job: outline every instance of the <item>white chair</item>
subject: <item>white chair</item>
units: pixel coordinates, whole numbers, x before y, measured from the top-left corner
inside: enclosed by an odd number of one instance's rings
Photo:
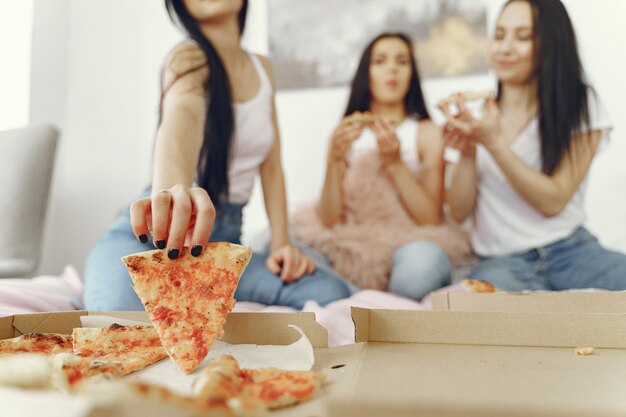
[[[0,132],[0,277],[19,277],[26,276],[35,270],[41,257],[41,250],[49,192],[59,132],[56,128],[50,125],[41,124],[19,129]]]

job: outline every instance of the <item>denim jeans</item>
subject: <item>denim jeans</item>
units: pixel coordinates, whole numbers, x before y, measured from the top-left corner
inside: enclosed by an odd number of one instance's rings
[[[390,292],[417,300],[421,299],[426,295],[435,290],[450,284],[452,276],[452,267],[446,255],[440,247],[427,241],[415,241],[404,245],[397,249],[393,257],[393,265],[389,285]]]
[[[92,250],[88,258],[84,273],[84,301],[86,309],[95,310],[143,310],[143,306],[132,288],[132,282],[126,268],[119,258],[134,253],[155,249],[151,242],[142,245],[134,236],[130,223],[130,212],[127,208],[119,219],[107,230]],[[314,274],[308,275],[290,283],[285,283],[265,267],[266,254],[254,253],[239,282],[235,295],[236,299],[242,301],[252,301],[270,305],[282,305],[301,309],[306,301],[315,300],[321,305],[350,296],[350,290],[344,281],[329,268],[323,265],[318,266]],[[226,241],[239,244],[241,236],[242,214],[243,204],[221,203],[209,241]],[[143,194],[149,194],[149,190]]]
[[[571,236],[546,246],[510,256],[482,258],[478,265],[470,272],[470,277],[488,281],[501,290],[509,291],[532,290],[559,290],[589,288],[612,290],[626,290],[626,255],[604,249],[593,235],[583,227],[579,227]]]

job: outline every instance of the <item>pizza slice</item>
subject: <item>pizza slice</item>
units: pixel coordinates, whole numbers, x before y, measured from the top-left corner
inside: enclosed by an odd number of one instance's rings
[[[186,374],[192,372],[206,356],[216,338],[220,336],[227,316],[235,304],[234,295],[239,279],[253,254],[250,248],[225,242],[210,242],[201,257],[192,257],[186,247],[177,259],[171,261],[163,250],[154,250],[124,257],[123,261],[128,268],[135,290],[143,304],[167,353]]]
[[[64,391],[68,391],[87,378],[99,377],[104,379],[123,375],[123,362],[106,362],[92,358],[83,358],[67,352],[50,355],[35,353],[21,353],[4,355],[0,357],[0,386],[10,386],[24,388],[51,388]]]
[[[207,417],[258,417],[267,415],[256,410],[247,409],[236,404],[232,404],[228,401],[212,401],[190,396],[181,395],[162,386],[144,382],[133,381],[97,382],[85,384],[80,387],[80,393],[95,399],[100,407],[104,407],[108,411],[112,411],[129,404],[135,404],[140,407],[144,415],[150,415],[150,410],[154,409],[158,415],[189,415]]]
[[[461,281],[460,285],[469,292],[474,293],[489,293],[496,292],[497,288],[487,281],[474,279],[465,279]]]
[[[120,377],[142,369],[166,357],[167,355],[155,330],[152,325],[138,326],[124,326],[117,324],[103,328],[75,328],[72,335],[73,339],[73,351],[75,355],[86,360],[89,365],[85,365],[79,361],[77,366],[85,377],[90,377],[105,369],[108,376]]]
[[[358,123],[369,124],[374,122],[378,117],[373,114],[369,112],[361,112],[357,111],[351,114],[351,116],[353,121]]]
[[[30,387],[49,387],[64,390],[71,390],[86,379],[99,378],[105,379],[122,377],[145,367],[167,356],[153,327],[149,326],[122,326],[115,324],[105,328],[75,328],[72,335],[29,335],[9,340],[16,354],[3,356],[6,360],[1,362],[0,377],[0,384]],[[21,364],[27,365],[18,372],[11,370],[20,368]]]
[[[202,370],[194,386],[195,394],[200,398],[212,401],[221,401],[236,399],[245,403],[249,409],[254,405],[259,409],[274,409],[296,404],[308,400],[320,389],[325,377],[323,373],[312,371],[287,371],[274,368],[252,369],[240,369],[235,358],[229,355],[223,355]]]
[[[72,339],[71,335],[58,334],[54,333],[30,333],[15,338],[0,340],[0,355],[18,353],[38,353],[46,355],[72,351]]]
[[[247,398],[254,398],[259,400],[269,409],[279,408],[297,404],[309,400],[320,388],[325,378],[323,373],[314,371],[287,371],[274,368],[265,368],[255,370],[247,369],[243,369],[241,374],[244,379],[244,385],[242,397]]]
[[[241,393],[244,381],[237,361],[232,355],[222,355],[219,359],[214,360],[201,371],[194,384],[194,393],[200,398],[211,401],[224,401],[229,398],[238,397]]]
[[[488,90],[481,91],[466,91],[460,93],[461,99],[465,102],[481,100],[486,100],[492,96],[492,92]],[[450,104],[458,104],[459,97],[456,93],[452,94],[442,101]]]
[[[73,351],[75,355],[86,357],[113,358],[117,357],[121,358],[129,356],[141,356],[145,358],[149,357],[154,358],[155,362],[167,356],[155,329],[152,325],[124,326],[115,323],[105,328],[75,328],[72,335],[73,345]]]

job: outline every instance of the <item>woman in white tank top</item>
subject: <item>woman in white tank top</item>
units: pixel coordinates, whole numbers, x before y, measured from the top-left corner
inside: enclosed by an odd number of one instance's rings
[[[430,121],[422,93],[411,42],[406,35],[385,33],[375,38],[365,49],[352,84],[351,93],[345,116],[332,134],[322,194],[316,208],[305,209],[294,216],[297,237],[305,243],[323,252],[337,270],[360,288],[384,289],[419,300],[428,293],[449,283],[451,279],[451,263],[441,246],[451,241],[461,242],[461,252],[469,252],[469,245],[463,235],[442,227],[443,174],[442,143],[439,128]]]
[[[91,310],[142,310],[143,306],[133,291],[129,275],[120,261],[121,256],[155,247],[164,250],[171,260],[184,256],[197,257],[203,252],[209,240],[240,243],[243,207],[249,199],[255,177],[260,174],[272,236],[270,254],[254,254],[240,280],[235,295],[237,300],[302,308],[306,301],[315,300],[321,305],[350,295],[346,282],[325,267],[317,268],[312,259],[289,242],[285,191],[278,133],[268,59],[248,54],[239,44],[247,12],[247,0],[165,0],[171,18],[186,31],[190,39],[177,46],[169,55],[163,68],[161,108],[155,148],[152,185],[104,235],[90,254],[85,271],[85,305]]]
[[[454,169],[448,200],[452,216],[460,222],[473,217],[472,244],[482,261],[470,274],[474,278],[487,280],[502,290],[557,290],[594,287],[615,290],[626,290],[626,255],[605,250],[583,226],[585,220],[584,201],[587,173],[599,146],[608,139],[611,123],[600,101],[585,81],[577,49],[573,27],[566,10],[560,0],[510,0],[504,5],[497,21],[490,50],[491,60],[499,81],[498,96],[485,102],[482,119],[473,118],[461,101],[458,114],[453,116],[445,102],[441,107],[449,119],[444,136],[448,145],[461,149],[462,157]]]

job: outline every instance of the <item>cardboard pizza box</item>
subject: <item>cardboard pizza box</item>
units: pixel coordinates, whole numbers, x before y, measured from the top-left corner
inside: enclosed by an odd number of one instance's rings
[[[270,413],[269,416],[320,417],[420,416],[437,417],[507,416],[544,417],[626,416],[626,314],[611,312],[485,312],[376,310],[353,308],[352,315],[355,326],[355,344],[327,348],[327,331],[316,322],[313,313],[230,313],[226,322],[224,339],[230,343],[291,344],[299,337],[287,324],[297,324],[310,339],[315,351],[315,369],[325,372],[327,380],[322,393],[307,403]],[[0,318],[0,339],[34,331],[68,333],[80,324],[80,315],[104,313],[79,312],[29,314]],[[136,410],[124,408],[113,414],[97,410],[88,417],[149,415],[153,417],[188,415],[167,409]],[[148,321],[144,313],[105,313],[123,318]],[[594,355],[576,356],[574,347],[595,347]]]
[[[626,292],[622,291],[617,292],[603,291],[569,291],[565,292],[506,292],[484,293],[457,293],[441,292],[433,293],[431,297],[433,310],[454,311],[489,311],[512,312],[572,312],[595,313],[626,313]]]
[[[316,357],[315,369],[321,369],[323,360],[328,356],[328,331],[316,322],[314,313],[304,313],[230,313],[225,324],[223,341],[233,344],[288,345],[297,341],[301,336],[287,325],[296,325],[304,332],[314,349]],[[0,339],[10,338],[33,332],[70,334],[74,328],[81,327],[80,317],[84,315],[101,315],[117,317],[124,319],[149,322],[146,312],[105,312],[72,311],[68,312],[60,312],[20,314],[0,318]],[[143,408],[137,409],[136,405],[127,404],[115,409],[95,409],[87,416],[92,417],[134,417],[142,415],[153,417],[201,417],[204,416],[174,407],[166,408],[161,405],[148,404]],[[325,414],[324,396],[319,396],[302,405],[271,413],[271,416],[320,417]],[[3,409],[7,410],[0,399],[0,416],[4,417]]]
[[[608,313],[551,313],[418,311],[373,310],[353,308],[352,315],[356,330],[356,344],[344,347],[342,358],[344,378],[328,392],[327,415],[347,417],[393,416],[466,417],[517,416],[560,417],[625,416],[626,409],[626,314]],[[574,347],[595,347],[594,355],[576,356]]]

